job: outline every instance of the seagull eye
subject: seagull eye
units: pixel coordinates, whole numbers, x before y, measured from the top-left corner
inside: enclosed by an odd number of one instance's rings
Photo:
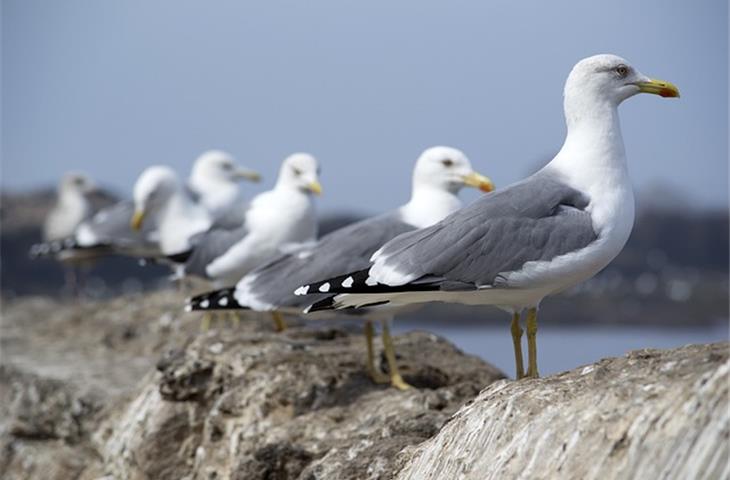
[[[625,64],[624,66],[623,64],[618,66],[614,69],[620,78],[624,78],[628,75],[629,71],[629,69]]]
[[[292,169],[293,173],[297,176],[301,176],[302,172],[301,170],[295,167],[292,167]]]
[[[442,161],[442,164],[446,167],[451,167],[454,165],[454,161],[450,159],[446,159]]]
[[[233,169],[233,165],[229,163],[226,163],[222,164],[222,166],[223,169],[228,171]]]

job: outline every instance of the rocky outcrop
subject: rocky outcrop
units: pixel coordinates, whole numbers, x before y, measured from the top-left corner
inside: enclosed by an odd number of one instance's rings
[[[8,368],[25,378],[23,382],[0,376],[0,381],[14,384],[12,398],[26,399],[46,381],[55,393],[33,406],[16,399],[7,415],[12,425],[26,425],[29,410],[42,413],[34,436],[16,427],[0,429],[7,448],[0,456],[6,478],[96,478],[103,475],[119,479],[298,478],[392,478],[398,451],[432,437],[463,403],[477,394],[483,386],[505,377],[501,372],[433,335],[417,331],[394,338],[404,379],[417,387],[405,392],[372,383],[364,372],[365,344],[359,325],[326,324],[324,328],[293,324],[284,335],[273,332],[269,317],[248,316],[237,328],[221,324],[206,334],[198,333],[198,318],[180,313],[173,293],[162,293],[131,301],[118,300],[75,308],[41,300],[25,301],[12,306],[3,329]],[[59,470],[50,467],[66,456],[72,463]],[[33,447],[32,466],[24,453]],[[64,359],[63,369],[52,359]],[[42,372],[43,376],[16,372]]]
[[[395,338],[405,380],[418,387],[404,392],[372,383],[364,372],[365,346],[358,324],[294,324],[284,335],[273,332],[269,317],[247,316],[238,327],[220,324],[205,334],[198,332],[197,317],[181,313],[179,293],[162,292],[145,296],[77,306],[38,299],[19,301],[5,308],[1,334],[3,354],[0,372],[0,474],[1,478],[92,479],[328,479],[577,478],[727,478],[728,449],[728,344],[695,346],[669,351],[640,351],[543,379],[516,382],[505,380],[501,372],[428,333],[414,332]]]
[[[457,413],[435,437],[403,454],[404,467],[396,478],[401,479],[608,479],[730,479],[730,407],[728,403],[728,384],[730,368],[727,343],[712,345],[692,346],[670,351],[643,350],[633,352],[622,358],[606,359],[594,364],[548,378],[518,382],[500,381],[489,386]]]
[[[372,384],[364,372],[364,338],[338,329],[317,330],[293,329],[287,336],[270,333],[237,334],[231,331],[199,337],[184,349],[169,351],[157,364],[158,374],[150,375],[137,397],[103,423],[97,445],[108,471],[116,478],[345,478],[390,478],[393,465],[392,458],[405,446],[419,443],[433,435],[461,403],[477,394],[481,386],[503,377],[501,373],[473,357],[464,355],[442,339],[423,333],[413,333],[397,338],[406,380],[419,387],[405,392]]]

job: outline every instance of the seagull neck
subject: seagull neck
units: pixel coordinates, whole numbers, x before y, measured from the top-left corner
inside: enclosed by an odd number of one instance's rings
[[[616,104],[608,102],[596,102],[578,101],[566,96],[565,109],[567,132],[565,143],[559,152],[547,168],[559,172],[571,185],[584,191],[594,190],[594,187],[603,186],[615,183],[629,183],[625,151]]]
[[[90,213],[91,207],[88,200],[82,192],[74,189],[62,189],[59,193],[58,200],[57,202],[60,207],[66,210],[70,210],[78,212],[84,217]]]
[[[403,221],[418,228],[424,228],[438,222],[455,211],[461,208],[461,202],[456,194],[442,188],[438,188],[430,185],[414,185],[412,195],[410,201],[401,208],[401,213]]]
[[[307,199],[309,195],[308,193],[304,191],[295,184],[288,180],[280,178],[277,182],[272,190],[276,195],[284,194],[289,196],[296,195],[302,198]]]
[[[195,234],[207,230],[211,224],[211,220],[207,211],[188,197],[182,191],[178,190],[170,196],[159,218],[159,231],[161,248],[164,254],[173,254],[183,252],[189,248],[188,239]]]
[[[213,216],[217,217],[225,213],[235,202],[238,198],[239,194],[238,184],[226,179],[219,179],[211,178],[203,180],[194,180],[191,178],[188,184],[191,190],[200,196],[200,201],[208,210]]]
[[[79,191],[75,189],[70,188],[60,189],[58,196],[58,202],[65,205],[79,204],[83,204],[87,203],[85,196]]]

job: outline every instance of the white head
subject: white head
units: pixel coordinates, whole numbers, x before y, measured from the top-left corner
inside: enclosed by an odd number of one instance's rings
[[[131,223],[132,229],[137,230],[141,228],[144,218],[152,214],[158,214],[164,207],[173,195],[175,195],[180,189],[180,182],[175,172],[170,168],[166,166],[152,166],[144,170],[137,180],[134,186],[133,199],[135,207],[135,211]]]
[[[96,188],[96,186],[90,178],[84,174],[76,172],[66,172],[59,183],[58,191],[60,195],[66,194],[83,195],[93,192]]]
[[[607,54],[602,54],[586,58],[580,61],[575,65],[567,79],[564,91],[565,109],[569,122],[588,114],[600,106],[616,107],[625,100],[639,93],[650,93],[659,95],[663,97],[679,97],[679,92],[676,86],[668,82],[649,78],[630,65],[628,61],[615,55]]]
[[[210,182],[224,182],[235,183],[241,180],[246,180],[254,182],[260,181],[261,177],[257,172],[237,165],[234,158],[229,154],[223,151],[217,150],[211,150],[205,152],[196,159],[190,177],[190,184],[195,189],[197,185]]]
[[[435,146],[424,151],[417,160],[413,173],[413,190],[429,187],[453,193],[457,193],[464,186],[474,187],[486,192],[492,191],[495,187],[489,178],[478,173],[473,170],[469,160],[463,152],[454,148],[443,146]]]
[[[319,180],[319,174],[320,170],[317,159],[310,154],[302,153],[295,153],[285,159],[280,169],[276,188],[292,188],[307,193],[321,194],[322,190]]]

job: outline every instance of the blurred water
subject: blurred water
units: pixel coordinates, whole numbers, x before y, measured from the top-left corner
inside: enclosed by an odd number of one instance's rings
[[[666,328],[641,326],[637,327],[623,326],[600,327],[582,326],[558,326],[550,325],[540,326],[538,334],[538,344],[539,366],[541,375],[547,375],[572,369],[585,364],[593,363],[605,357],[621,356],[629,351],[645,348],[668,349],[696,343],[710,343],[728,340],[729,330],[727,323],[719,323],[713,326],[700,326],[696,328]],[[428,331],[448,339],[465,352],[476,355],[501,369],[510,376],[514,376],[514,359],[508,319],[501,325],[462,325],[454,326],[429,324]],[[393,331],[400,333],[413,329],[412,324],[400,324],[396,320]],[[526,344],[523,348],[526,362]]]

